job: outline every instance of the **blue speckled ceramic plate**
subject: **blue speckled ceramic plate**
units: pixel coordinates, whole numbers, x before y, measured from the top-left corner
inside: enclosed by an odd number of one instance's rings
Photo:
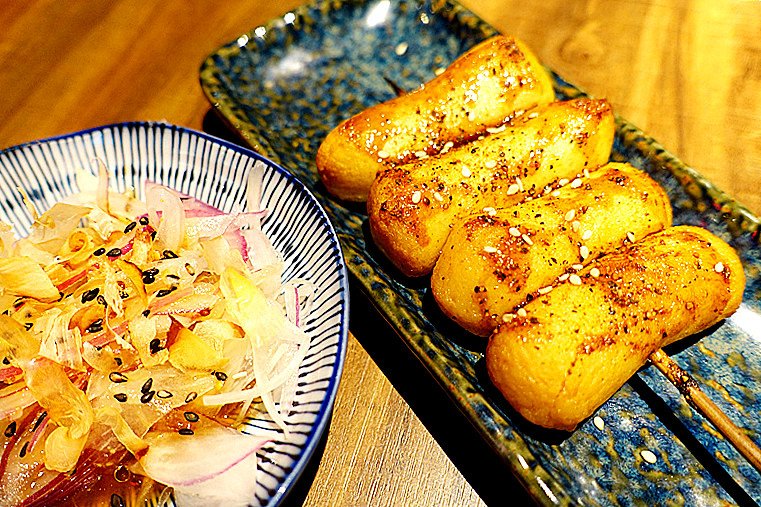
[[[444,319],[433,304],[426,283],[412,282],[399,276],[374,249],[363,226],[367,218],[362,207],[347,207],[331,199],[319,182],[314,161],[317,149],[326,134],[340,121],[373,104],[394,96],[384,77],[409,90],[428,79],[468,48],[496,31],[453,1],[375,0],[368,2],[332,0],[308,4],[253,30],[210,55],[201,67],[201,86],[220,114],[251,146],[288,166],[322,200],[338,232],[350,268],[376,306],[468,417],[539,502],[552,505],[716,505],[761,502],[761,476],[651,367],[646,367],[595,413],[605,424],[586,422],[571,434],[549,434],[530,427],[514,414],[488,381],[483,366],[483,347]],[[756,442],[761,442],[761,249],[758,242],[758,220],[626,121],[620,119],[612,159],[625,160],[649,172],[670,194],[676,224],[702,225],[730,242],[742,255],[748,280],[743,303],[735,317],[668,352],[703,385],[708,395],[736,421],[741,421]],[[557,97],[574,97],[582,92],[555,76]]]
[[[348,280],[337,237],[324,211],[306,188],[282,168],[247,149],[196,131],[161,123],[125,123],[101,127],[0,150],[0,219],[12,225],[18,235],[27,234],[33,219],[16,188],[23,188],[38,210],[45,210],[64,197],[78,191],[75,175],[79,168],[97,173],[97,160],[101,160],[109,170],[112,186],[121,192],[134,187],[141,196],[145,179],[166,185],[197,198],[227,212],[244,207],[247,174],[258,160],[265,164],[261,204],[269,212],[261,227],[285,260],[285,279],[308,279],[319,287],[304,328],[310,338],[309,350],[299,369],[299,380],[291,411],[285,417],[291,428],[291,438],[277,437],[259,451],[259,467],[255,495],[250,505],[279,505],[307,464],[328,424],[346,352],[348,325]],[[248,433],[258,428],[279,432],[270,417],[249,417],[241,431]]]

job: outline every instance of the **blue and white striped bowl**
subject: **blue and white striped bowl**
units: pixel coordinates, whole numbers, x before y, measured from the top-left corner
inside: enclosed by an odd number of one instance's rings
[[[270,211],[262,228],[286,261],[285,277],[309,279],[319,287],[306,328],[310,338],[310,349],[299,371],[300,381],[292,412],[286,419],[294,430],[289,442],[277,441],[263,447],[255,504],[275,506],[281,502],[305,467],[328,423],[346,353],[348,326],[348,283],[346,269],[336,234],[325,213],[311,193],[296,179],[276,164],[253,152],[209,135],[169,124],[136,122],[111,125],[20,145],[0,151],[0,218],[13,226],[17,235],[26,235],[33,220],[17,188],[24,189],[38,210],[45,210],[67,195],[77,192],[76,172],[80,167],[97,174],[97,160],[103,161],[109,170],[112,186],[121,192],[133,186],[141,195],[146,178],[196,197],[224,211],[243,208],[247,173],[258,160],[266,163],[261,204]],[[250,420],[250,427],[268,427],[268,421]]]

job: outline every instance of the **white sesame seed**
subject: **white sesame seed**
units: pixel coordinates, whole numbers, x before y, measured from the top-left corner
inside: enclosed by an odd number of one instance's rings
[[[555,190],[550,194],[554,197],[557,197],[561,195],[561,192],[559,190]]]
[[[549,194],[552,190],[552,187],[550,186],[545,186],[543,190],[543,194],[545,195]]]
[[[569,222],[573,220],[575,216],[575,211],[574,209],[570,209],[565,215],[565,221],[567,221]]]
[[[408,49],[408,43],[404,42],[400,42],[395,48],[395,53],[399,56],[401,56],[405,54]]]
[[[466,166],[463,166],[462,169],[462,176],[468,178],[466,177],[470,177],[472,173],[471,173],[470,169]]]
[[[640,456],[641,456],[643,460],[651,464],[655,464],[657,461],[657,457],[652,451],[645,449],[640,452]]]
[[[378,157],[382,159],[386,159],[386,158],[390,157],[390,154],[387,152],[383,150],[379,150],[377,153]]]
[[[509,234],[510,234],[515,237],[520,237],[522,233],[521,233],[519,229],[515,227],[510,227],[508,230]]]
[[[535,112],[533,112],[528,114],[528,118],[531,119],[535,118],[539,116],[539,113]]]
[[[441,202],[444,200],[442,195],[438,192],[434,192],[434,197],[437,201]]]
[[[518,177],[515,178],[515,179],[520,191],[523,192],[524,190],[524,188],[521,179]]]
[[[626,236],[629,241],[633,243],[635,241],[635,237],[633,232],[627,232]]]
[[[574,269],[577,271],[578,271],[584,268],[583,264],[573,264],[572,267]]]
[[[236,380],[244,377],[247,376],[247,372],[245,371],[241,371],[236,373],[231,376],[231,379]]]
[[[418,203],[421,201],[422,195],[420,191],[416,191],[414,192],[413,193],[411,199],[413,203],[417,204]]]
[[[489,160],[484,163],[484,166],[489,169],[496,167],[497,163],[497,162],[493,160]]]
[[[579,276],[575,274],[571,274],[569,277],[569,282],[574,285],[578,285],[577,286],[582,284],[582,280]]]
[[[538,289],[538,293],[543,295],[548,293],[552,291],[553,287],[554,286],[548,286]]]
[[[414,153],[417,158],[427,158],[428,155],[426,151],[422,150],[419,150]]]
[[[586,259],[589,255],[590,252],[589,251],[588,247],[585,245],[581,245],[580,250],[580,254],[582,258],[582,259]]]
[[[499,127],[490,127],[486,129],[487,132],[492,134],[499,133],[505,130],[507,126],[503,125]]]
[[[590,270],[590,274],[591,276],[596,278],[600,276],[600,272],[598,268],[594,267]]]
[[[508,195],[513,195],[519,192],[520,189],[518,185],[516,184],[512,184],[508,187],[507,194]]]
[[[590,174],[589,170],[585,168],[583,171],[583,175],[588,178],[590,175]]]
[[[603,430],[605,426],[605,422],[604,421],[601,417],[597,416],[595,416],[593,420],[593,423],[596,428],[601,431]]]
[[[558,277],[558,281],[563,282],[569,278],[569,273],[564,273]]]
[[[497,213],[496,209],[493,207],[484,207],[483,210],[484,213],[486,213],[491,216],[495,216]]]
[[[517,313],[518,316],[522,317],[526,317],[527,315],[527,313],[525,309],[523,308],[519,308],[516,313]]]
[[[574,232],[578,232],[580,228],[581,225],[579,221],[575,220],[574,220],[571,225],[572,225],[572,229]]]
[[[502,318],[503,322],[508,322],[516,317],[516,315],[511,313],[505,313]]]
[[[582,240],[587,241],[585,240],[589,240],[592,236],[592,231],[590,230],[585,230],[582,236]]]
[[[569,183],[569,181],[567,178],[563,178],[558,181],[558,185],[561,186],[563,186]]]
[[[441,75],[445,70],[445,68],[441,67],[439,67],[434,70],[434,74],[437,76]]]
[[[715,272],[720,273],[724,271],[724,266],[722,262],[719,262],[715,264],[714,268]]]
[[[576,178],[570,183],[571,188],[577,188],[581,186],[582,184],[582,180],[578,178]]]
[[[522,234],[522,236],[521,236],[524,242],[531,246],[532,244],[533,246],[533,242],[527,234]]]
[[[470,121],[474,121],[475,117],[475,113],[472,111],[471,110],[468,114],[468,120]]]
[[[487,246],[489,245],[485,246],[484,246],[483,250],[488,253],[495,253],[499,250],[498,249],[492,246]]]

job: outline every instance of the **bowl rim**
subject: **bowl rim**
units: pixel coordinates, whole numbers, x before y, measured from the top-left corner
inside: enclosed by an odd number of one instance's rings
[[[284,177],[289,184],[295,187],[311,201],[322,223],[328,231],[329,243],[338,260],[339,274],[338,282],[343,302],[339,325],[336,358],[324,397],[321,403],[301,453],[267,502],[267,506],[279,505],[287,496],[296,482],[301,476],[322,440],[326,429],[332,418],[332,413],[346,358],[348,342],[350,295],[346,262],[334,227],[321,203],[302,182],[278,163],[253,150],[199,130],[162,121],[143,121],[137,120],[111,123],[87,128],[76,131],[28,141],[0,149],[0,157],[27,148],[84,136],[100,131],[127,128],[163,129],[195,136],[266,164],[270,168]]]

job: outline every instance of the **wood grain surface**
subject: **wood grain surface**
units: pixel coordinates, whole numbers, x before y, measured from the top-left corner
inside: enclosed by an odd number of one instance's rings
[[[609,98],[616,112],[634,123],[758,215],[761,211],[761,1],[659,0],[561,1],[463,0],[464,4],[500,30],[525,40],[546,64],[593,96]],[[115,0],[104,2],[37,0],[3,0],[0,10],[0,147],[104,124],[129,120],[163,120],[235,139],[212,114],[198,83],[199,64],[213,50],[270,18],[284,13],[301,2],[252,0]],[[481,441],[436,385],[354,287],[352,291],[352,332],[345,369],[330,426],[316,454],[288,500],[287,505],[399,505],[432,506],[524,504],[530,502],[502,464]]]

